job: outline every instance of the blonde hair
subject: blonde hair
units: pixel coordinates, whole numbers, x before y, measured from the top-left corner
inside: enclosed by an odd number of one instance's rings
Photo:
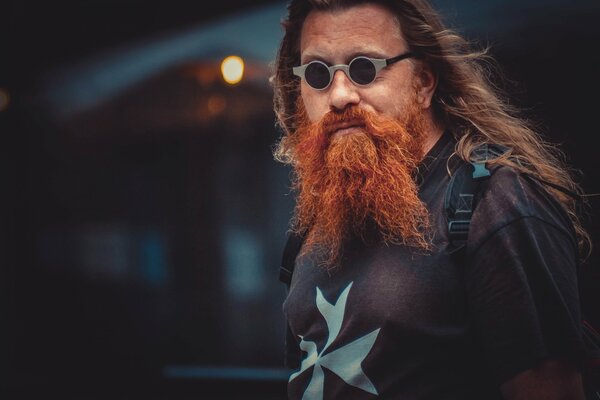
[[[578,201],[582,201],[583,192],[566,164],[564,153],[555,145],[543,139],[532,122],[520,116],[518,110],[508,102],[505,94],[492,80],[502,76],[487,49],[477,50],[463,37],[444,26],[439,15],[426,0],[292,0],[288,7],[288,17],[283,23],[285,34],[279,49],[272,81],[274,90],[274,108],[278,123],[286,136],[293,134],[296,128],[296,104],[299,94],[299,80],[292,75],[292,67],[300,64],[299,42],[303,22],[310,11],[341,9],[364,3],[382,4],[395,14],[400,24],[401,31],[411,51],[417,53],[421,61],[429,65],[437,76],[438,84],[432,100],[432,105],[436,116],[457,138],[456,154],[468,162],[474,148],[486,143],[492,143],[508,147],[508,152],[492,162],[508,165],[547,183],[547,188],[565,209],[574,225],[581,254],[589,255],[591,248],[591,240],[581,223],[578,213]],[[280,157],[285,149],[277,149]]]

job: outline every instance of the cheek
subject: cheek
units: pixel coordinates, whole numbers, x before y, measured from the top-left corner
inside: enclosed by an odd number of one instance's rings
[[[403,116],[407,109],[411,106],[411,102],[414,101],[414,91],[412,88],[404,87],[395,87],[391,86],[374,94],[367,99],[364,100],[377,112],[389,117],[398,118]]]
[[[313,91],[315,90],[307,90],[301,89],[301,95],[303,103],[305,110],[310,122],[317,122],[325,115],[328,110],[326,100],[324,100]]]
[[[399,68],[398,71],[392,71],[383,78],[380,84],[372,87],[365,95],[364,100],[373,106],[379,112],[391,117],[397,117],[402,115],[415,99],[414,75],[406,69]],[[403,65],[398,66],[403,68]]]
[[[403,96],[396,91],[390,90],[380,90],[363,97],[363,107],[368,110],[389,117],[396,117],[401,114],[405,107],[404,103],[402,100]]]

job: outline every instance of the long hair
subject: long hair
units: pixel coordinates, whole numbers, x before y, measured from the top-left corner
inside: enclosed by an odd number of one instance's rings
[[[511,151],[490,162],[505,164],[547,183],[547,187],[564,208],[574,225],[581,254],[590,255],[591,241],[580,220],[578,213],[578,203],[583,197],[583,192],[567,166],[564,153],[555,145],[543,139],[532,122],[521,116],[518,110],[508,102],[506,94],[492,82],[502,76],[487,49],[476,49],[463,37],[444,26],[440,16],[426,0],[292,0],[288,7],[288,17],[283,23],[285,33],[278,52],[272,82],[274,90],[274,108],[278,123],[283,131],[283,136],[275,151],[275,157],[281,161],[293,164],[294,157],[286,143],[286,138],[294,134],[297,123],[297,101],[299,94],[299,80],[292,75],[292,67],[300,64],[300,37],[305,17],[313,10],[325,10],[342,9],[363,3],[376,3],[387,7],[398,19],[402,33],[411,51],[417,53],[421,61],[429,65],[437,76],[438,82],[432,101],[432,106],[436,117],[455,135],[457,142],[455,152],[461,158],[468,162],[474,148],[485,143],[494,143],[508,147]]]

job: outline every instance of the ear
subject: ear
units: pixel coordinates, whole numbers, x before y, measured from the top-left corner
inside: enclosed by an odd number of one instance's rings
[[[432,69],[428,63],[423,62],[420,66],[418,73],[417,102],[424,109],[428,109],[431,105],[431,101],[437,87],[438,82],[438,78],[436,73]]]

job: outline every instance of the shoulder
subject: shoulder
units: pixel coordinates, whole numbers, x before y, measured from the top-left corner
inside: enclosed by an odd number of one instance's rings
[[[469,240],[473,248],[478,246],[492,236],[507,228],[521,227],[527,229],[532,226],[546,230],[552,230],[559,237],[572,242],[576,246],[573,226],[566,212],[559,202],[540,181],[509,166],[500,165],[491,168],[491,176],[482,183],[477,201],[477,206],[473,214],[472,223],[473,232],[470,232]]]
[[[568,222],[568,217],[564,209],[543,183],[531,176],[506,165],[499,165],[491,168],[491,175],[487,181],[483,183],[480,195],[478,209],[481,213],[488,211],[488,216],[506,223],[518,218],[529,217],[534,217],[553,223]],[[490,208],[495,210],[492,214]]]

